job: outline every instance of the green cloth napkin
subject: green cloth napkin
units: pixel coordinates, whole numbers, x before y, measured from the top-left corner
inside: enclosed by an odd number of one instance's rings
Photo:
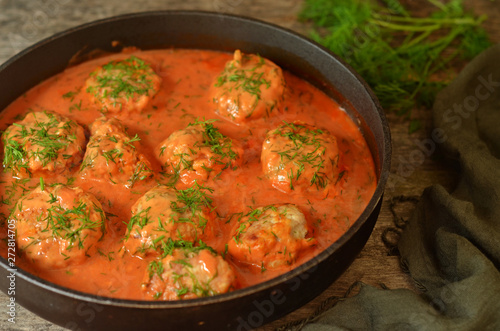
[[[340,301],[318,319],[302,328],[307,331],[316,330],[500,330],[500,198],[500,45],[496,45],[478,56],[466,67],[454,81],[437,96],[433,109],[434,129],[431,136],[439,151],[444,153],[460,170],[460,179],[451,194],[438,184],[427,188],[402,234],[398,245],[402,260],[413,278],[423,289],[423,294],[418,294],[406,289],[384,290],[364,285],[356,296]]]

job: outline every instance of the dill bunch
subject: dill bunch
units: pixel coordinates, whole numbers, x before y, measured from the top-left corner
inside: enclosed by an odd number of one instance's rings
[[[417,107],[431,108],[436,94],[456,75],[452,61],[469,60],[491,45],[486,32],[480,25],[487,17],[476,17],[464,10],[463,0],[452,0],[445,4],[437,0],[426,0],[436,8],[429,17],[413,17],[405,7],[397,0],[384,0],[380,3],[360,0],[306,0],[303,9],[299,15],[300,19],[313,22],[314,26],[311,38],[336,53],[355,69],[373,89],[384,109],[411,118],[411,110]],[[420,127],[419,121],[411,120],[409,127],[411,133]]]

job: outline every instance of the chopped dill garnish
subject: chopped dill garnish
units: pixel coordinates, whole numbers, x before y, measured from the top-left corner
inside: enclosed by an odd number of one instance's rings
[[[40,232],[43,233],[49,231],[52,238],[67,240],[70,244],[64,249],[69,250],[76,246],[79,249],[85,249],[84,242],[88,235],[82,231],[89,229],[93,231],[100,228],[104,236],[105,224],[105,213],[96,204],[90,205],[80,201],[73,208],[65,208],[58,202],[57,195],[49,191],[50,199],[46,202],[51,205],[39,215],[37,221],[41,225]],[[20,211],[22,210],[23,198],[16,204]],[[100,217],[93,221],[92,212],[97,213]],[[38,243],[40,239],[34,239],[29,245]],[[11,217],[16,217],[14,212]],[[24,246],[23,249],[25,249],[29,246]]]
[[[310,181],[310,185],[316,185],[317,189],[326,187],[329,181],[325,172],[323,171],[325,167],[325,158],[324,156],[326,149],[323,142],[323,139],[318,136],[323,134],[322,129],[311,129],[306,126],[298,124],[285,122],[285,124],[275,130],[274,133],[286,138],[289,141],[284,150],[277,152],[281,159],[280,167],[291,162],[297,167],[295,174],[291,168],[287,175],[290,183],[290,189],[294,191],[293,183],[298,180],[304,171],[306,166],[310,167],[313,171]]]
[[[250,208],[250,210],[247,214],[243,215],[242,213],[238,213],[238,218],[239,226],[233,239],[237,243],[241,243],[240,236],[245,233],[248,228],[254,222],[258,221],[266,211],[270,209],[277,212],[277,208],[273,205],[268,205],[263,207],[257,208]]]
[[[154,73],[149,64],[134,56],[132,56],[124,60],[118,61],[112,61],[102,66],[102,70],[98,69],[90,74],[95,77],[96,83],[87,87],[86,92],[90,93],[98,99],[111,99],[121,107],[122,104],[119,98],[128,99],[138,95],[148,95],[154,89],[151,77]]]
[[[66,149],[72,143],[76,141],[76,137],[73,132],[77,124],[69,119],[65,121],[59,116],[50,112],[45,111],[43,112],[34,112],[27,115],[33,117],[33,123],[29,123],[25,124],[15,123],[6,130],[2,136],[4,147],[4,157],[3,164],[6,169],[10,169],[17,172],[24,168],[29,173],[29,164],[31,160],[41,163],[42,167],[58,159],[60,152]],[[61,154],[65,159],[72,156]]]
[[[220,157],[220,161],[223,163],[222,159],[226,159],[226,158],[230,160],[226,167],[229,167],[231,160],[237,159],[238,154],[232,150],[232,140],[228,137],[224,136],[217,128],[213,126],[213,122],[217,121],[216,119],[212,119],[201,121],[197,118],[194,122],[189,124],[188,127],[191,126],[200,125],[204,131],[203,132],[203,141],[199,143],[198,142],[192,147],[210,147],[212,152]],[[193,154],[196,152],[194,149]]]
[[[234,171],[238,166],[234,164],[234,160],[240,158],[234,148],[232,139],[224,135],[212,124],[217,119],[199,120],[198,118],[193,122],[188,124],[187,128],[192,127],[200,127],[195,129],[197,137],[193,145],[181,153],[173,154],[173,156],[177,158],[175,162],[171,162],[166,164],[172,168],[174,176],[170,178],[170,185],[173,185],[180,179],[182,171],[196,171],[193,167],[196,159],[206,159],[210,166],[203,164],[199,167],[209,173],[215,169],[220,170],[215,176],[216,178],[224,170],[229,168]],[[167,145],[160,148],[159,157],[164,156]],[[201,139],[198,135],[201,130]]]
[[[262,57],[258,56],[259,60],[254,67],[243,69],[240,62],[239,65],[235,65],[235,61],[231,61],[225,68],[222,74],[217,78],[217,82],[215,83],[215,87],[219,87],[223,86],[227,83],[231,83],[229,89],[241,90],[255,96],[257,100],[260,99],[260,89],[262,85],[269,89],[271,82],[263,78],[264,72],[256,72],[256,70],[266,63]],[[249,55],[242,55],[242,62],[243,60]]]
[[[164,226],[167,222],[178,223],[188,223],[197,228],[204,230],[208,221],[204,216],[203,211],[207,209],[211,210],[212,199],[207,193],[212,193],[213,189],[195,183],[192,187],[182,190],[171,189],[175,190],[176,198],[169,203],[162,212],[162,216],[155,214],[151,215],[151,206],[141,210],[132,216],[127,225],[127,233],[124,239],[128,239],[134,232],[144,228],[147,225],[152,223],[157,224],[155,231],[157,232],[156,239],[152,239],[152,244],[150,248],[157,249],[163,249],[165,242],[170,242],[172,234]],[[160,195],[153,194],[149,196],[146,193],[146,202]],[[165,232],[165,236],[160,234]],[[170,214],[167,210],[170,209]]]

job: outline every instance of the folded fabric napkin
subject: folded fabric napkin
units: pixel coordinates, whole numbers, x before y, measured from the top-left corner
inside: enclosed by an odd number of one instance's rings
[[[412,277],[423,290],[422,295],[406,289],[384,290],[363,285],[357,295],[339,302],[333,307],[303,329],[308,331],[315,330],[500,330],[500,103],[500,45],[496,45],[481,54],[465,67],[456,79],[437,96],[433,109],[434,127],[431,137],[439,148],[460,170],[460,178],[452,193],[447,192],[441,185],[435,185],[425,190],[414,212],[402,234],[398,245],[402,260]]]

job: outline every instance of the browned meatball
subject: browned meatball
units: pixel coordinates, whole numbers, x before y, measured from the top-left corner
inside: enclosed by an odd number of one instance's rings
[[[185,184],[191,184],[196,180],[206,180],[211,176],[215,176],[225,169],[234,169],[241,163],[242,159],[243,150],[238,144],[222,134],[218,130],[213,124],[213,120],[197,121],[189,125],[184,129],[173,132],[169,137],[156,148],[156,154],[167,172],[179,177]]]
[[[312,126],[301,122],[286,123],[267,133],[262,149],[261,160],[264,174],[271,180],[274,187],[284,192],[289,192],[293,190],[300,190],[317,191],[323,194],[328,194],[329,189],[334,185],[338,177],[339,171],[338,165],[339,159],[339,152],[336,138],[327,131]]]
[[[116,61],[112,61],[98,68],[92,72],[86,82],[85,90],[89,95],[91,99],[102,112],[118,112],[141,111],[147,106],[151,99],[159,90],[161,82],[161,78],[154,72],[150,65],[141,59],[134,56],[132,56],[124,60]]]
[[[280,104],[283,100],[285,87],[285,82],[281,68],[272,62],[257,55],[249,54],[243,54],[237,49],[234,54],[234,59],[227,63],[224,70],[217,78],[211,89],[211,95],[215,108],[215,112],[221,116],[230,120],[238,124],[246,121],[268,116],[274,111],[278,111]]]
[[[40,186],[29,193],[18,201],[10,217],[15,220],[18,248],[27,258],[39,267],[44,269],[61,268],[71,265],[79,264],[96,251],[96,246],[105,232],[105,215],[99,202],[94,196],[77,187],[73,188],[61,185],[52,186],[44,185],[44,187]]]
[[[290,265],[294,262],[301,251],[316,244],[315,238],[305,238],[308,231],[307,223],[304,214],[294,205],[288,204],[286,205],[276,206],[272,205],[255,209],[241,218],[235,226],[232,233],[233,235],[228,244],[228,252],[232,257],[241,262],[252,265],[262,271],[266,269],[274,269],[283,266]]]
[[[85,144],[85,137],[83,128],[75,122],[61,115],[48,111],[41,112],[29,112],[23,120],[8,127],[2,136],[2,141],[4,145],[4,158],[3,163],[6,168],[11,169],[14,175],[20,177],[28,177],[35,173],[39,175],[50,172],[63,172],[67,169],[76,165],[81,161]]]
[[[189,248],[177,248],[164,258],[151,262],[148,268],[143,285],[144,291],[154,299],[165,300],[169,300],[190,299],[194,298],[212,296],[228,292],[234,287],[236,279],[234,271],[226,261],[209,248],[191,247]]]
[[[91,127],[91,136],[87,145],[87,149],[80,170],[81,177],[102,180],[108,180],[116,184],[123,184],[131,188],[138,181],[148,179],[154,175],[149,162],[144,156],[137,151],[135,143],[140,140],[138,136],[131,138],[126,132],[120,121],[114,118],[109,119],[102,117],[94,122]]]
[[[157,252],[169,238],[174,240],[197,241],[202,234],[211,233],[212,224],[211,199],[205,192],[209,190],[195,184],[193,187],[183,190],[178,190],[165,186],[158,186],[145,193],[132,207],[132,217],[129,222],[124,244],[125,249],[134,255],[142,256]]]

